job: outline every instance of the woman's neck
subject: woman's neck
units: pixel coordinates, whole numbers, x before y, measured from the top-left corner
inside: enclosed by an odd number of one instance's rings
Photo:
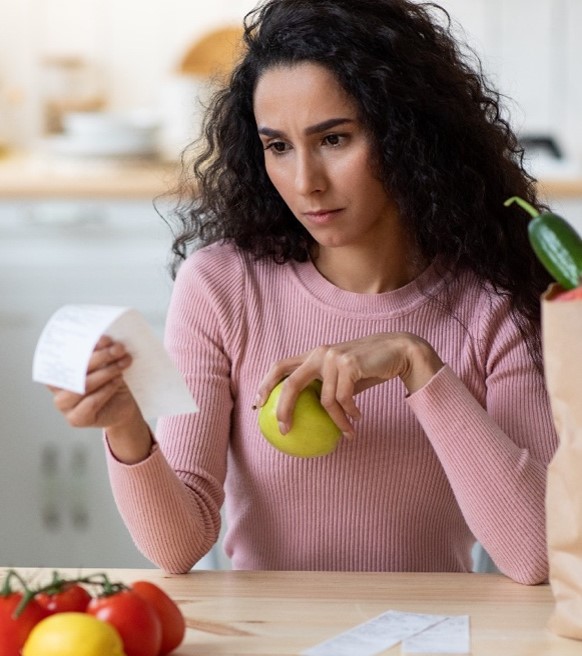
[[[413,247],[392,249],[383,244],[371,247],[363,248],[355,246],[349,246],[334,248],[315,248],[312,257],[314,265],[323,276],[338,288],[355,293],[372,294],[387,292],[400,288],[412,281],[425,270],[429,263],[424,261]]]

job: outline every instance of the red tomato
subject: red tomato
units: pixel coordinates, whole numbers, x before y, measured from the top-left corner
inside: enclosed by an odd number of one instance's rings
[[[51,614],[59,612],[85,612],[89,603],[92,598],[90,594],[85,588],[78,584],[74,583],[69,583],[64,585],[60,591],[55,593],[43,592],[35,594],[35,600]]]
[[[111,595],[93,598],[89,604],[87,612],[104,621],[108,622],[117,629],[122,639],[126,656],[159,656],[162,639],[162,628],[161,621],[153,607],[143,598],[131,590],[122,590]]]
[[[564,291],[559,292],[554,298],[554,300],[564,301],[575,300],[582,300],[582,287],[577,287],[572,289]]]
[[[48,612],[33,599],[29,602],[23,612],[16,618],[14,614],[23,597],[22,593],[15,592],[0,596],[0,656],[20,656],[22,648],[29,634],[36,624],[48,616]]]
[[[160,618],[162,626],[162,641],[159,656],[164,656],[171,653],[174,649],[180,645],[184,638],[186,627],[185,621],[181,611],[175,602],[160,588],[156,585],[148,581],[137,581],[130,586],[132,590],[151,604]]]

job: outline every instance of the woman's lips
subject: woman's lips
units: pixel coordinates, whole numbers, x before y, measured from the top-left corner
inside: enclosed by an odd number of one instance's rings
[[[305,212],[304,214],[310,222],[319,225],[323,225],[331,221],[335,218],[338,213],[342,211],[341,209],[325,209],[312,212]]]

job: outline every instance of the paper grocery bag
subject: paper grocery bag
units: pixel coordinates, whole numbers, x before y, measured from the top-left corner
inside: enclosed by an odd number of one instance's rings
[[[552,284],[542,298],[542,330],[543,352],[546,379],[554,420],[559,438],[559,446],[549,466],[546,498],[547,532],[551,587],[555,600],[554,610],[548,625],[549,629],[560,636],[582,639],[582,300],[559,301],[554,299],[556,294],[561,288]]]

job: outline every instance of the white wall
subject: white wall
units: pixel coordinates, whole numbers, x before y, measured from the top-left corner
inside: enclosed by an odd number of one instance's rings
[[[10,117],[14,125],[9,131],[13,139],[28,141],[38,128],[38,98],[42,85],[38,63],[43,54],[79,53],[96,60],[105,75],[107,92],[112,108],[122,108],[157,105],[164,84],[189,44],[210,29],[224,23],[237,23],[256,2],[251,0],[3,0],[0,4],[0,97],[3,89],[18,106],[18,112],[5,113],[4,126]],[[582,41],[578,38],[582,25],[582,0],[442,0],[442,4],[461,22],[471,42],[482,55],[487,69],[498,86],[518,102],[511,107],[515,128],[556,133],[569,153],[580,161],[582,157],[582,85],[579,68],[582,61]]]
[[[224,24],[240,24],[243,15],[255,5],[253,0],[65,0],[0,0],[0,108],[4,99],[4,125],[10,120],[11,128],[5,131],[16,141],[25,142],[37,135],[40,125],[39,100],[43,86],[40,62],[47,55],[79,55],[96,62],[105,82],[105,89],[111,108],[157,107],[165,80],[173,73],[188,46],[209,30]]]

